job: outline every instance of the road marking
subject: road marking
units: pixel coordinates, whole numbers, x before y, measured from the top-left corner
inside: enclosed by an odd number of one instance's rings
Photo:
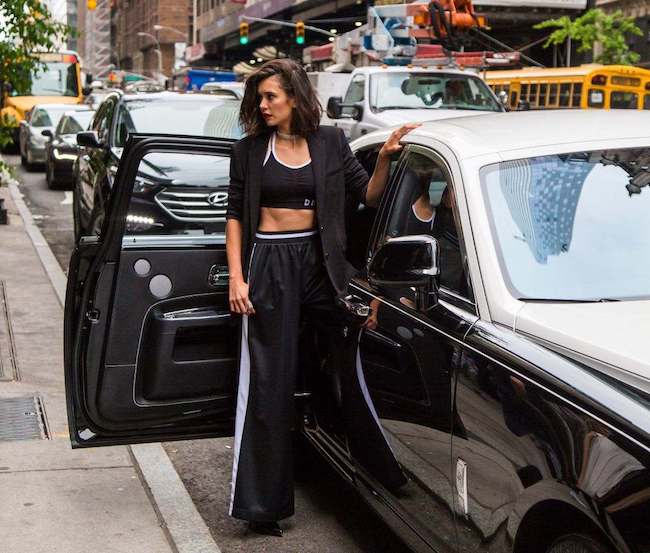
[[[65,191],[64,194],[64,199],[59,203],[62,205],[71,205],[73,202],[73,193],[70,191]]]

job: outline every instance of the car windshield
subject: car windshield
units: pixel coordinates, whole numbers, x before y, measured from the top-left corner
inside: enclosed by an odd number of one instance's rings
[[[34,96],[66,96],[75,97],[79,95],[76,65],[62,62],[49,62],[37,70],[32,78],[30,94]]]
[[[130,100],[121,104],[115,141],[115,147],[123,147],[130,133],[163,133],[179,135],[216,137],[240,139],[242,135],[238,121],[240,104],[236,101],[225,101],[206,97],[206,101],[191,100],[149,99]]]
[[[370,81],[370,105],[373,110],[378,111],[393,109],[451,109],[489,111],[497,112],[503,110],[486,84],[478,78],[467,75],[449,73],[395,72],[372,74]]]
[[[35,112],[30,124],[33,127],[56,127],[68,108],[56,109],[48,108],[50,109],[40,109]]]
[[[650,298],[650,148],[634,148],[571,153],[514,160],[486,166],[481,171],[481,179],[504,276],[516,296],[522,300],[556,301],[612,301]]]

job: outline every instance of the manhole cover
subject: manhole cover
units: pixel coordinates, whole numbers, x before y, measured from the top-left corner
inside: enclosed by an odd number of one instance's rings
[[[41,398],[37,396],[31,396],[27,397],[0,398],[0,441],[5,441],[39,439],[48,439],[49,437],[45,414]]]

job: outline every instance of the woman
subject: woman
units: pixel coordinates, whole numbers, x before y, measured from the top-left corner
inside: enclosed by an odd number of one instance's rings
[[[248,136],[233,146],[226,231],[229,272],[229,299],[231,311],[242,315],[242,329],[230,515],[247,521],[254,532],[281,536],[282,531],[276,522],[293,514],[291,432],[298,349],[298,325],[302,310],[331,309],[337,296],[344,296],[354,269],[345,259],[344,207],[347,200],[378,206],[389,172],[391,155],[401,149],[399,140],[416,125],[407,125],[394,132],[381,150],[371,180],[353,155],[342,132],[337,128],[320,126],[321,108],[304,68],[290,60],[273,60],[248,77],[239,119]]]

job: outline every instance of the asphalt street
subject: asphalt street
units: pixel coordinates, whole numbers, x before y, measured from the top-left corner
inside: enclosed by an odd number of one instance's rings
[[[408,551],[382,522],[327,465],[323,460],[312,454],[307,456],[296,475],[296,515],[283,523],[286,532],[283,538],[264,537],[248,534],[244,524],[229,517],[227,513],[229,496],[232,455],[232,439],[214,439],[168,443],[163,445],[223,553],[266,553],[407,553]],[[7,155],[5,159],[14,169],[25,201],[66,275],[73,246],[72,196],[71,190],[48,190],[43,172],[26,172],[20,165],[20,157]]]

